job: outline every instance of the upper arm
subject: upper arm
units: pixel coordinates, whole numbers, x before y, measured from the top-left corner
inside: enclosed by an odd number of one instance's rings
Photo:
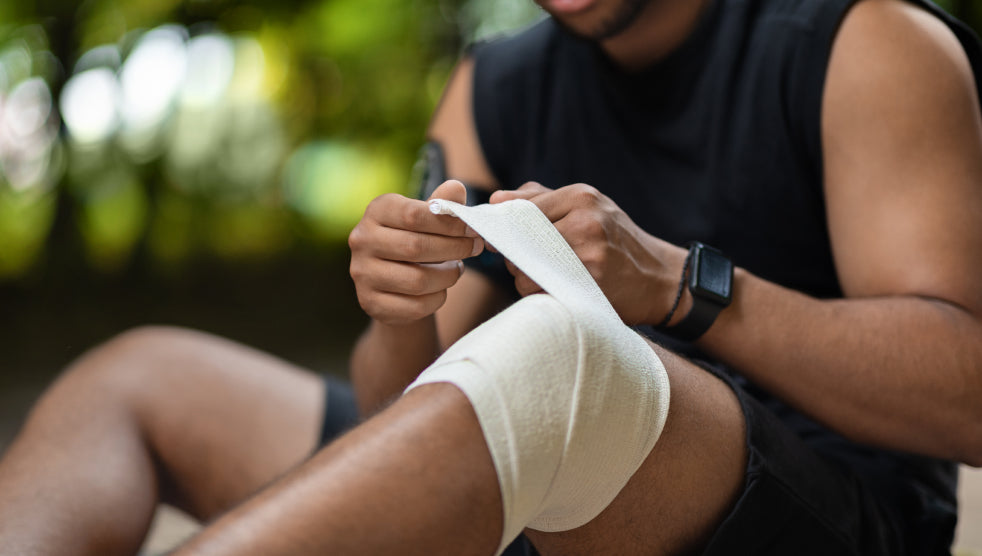
[[[481,147],[476,128],[473,107],[473,84],[474,62],[473,58],[465,58],[458,65],[452,75],[434,115],[427,133],[429,139],[441,143],[446,159],[447,177],[462,181],[470,187],[494,190],[499,188],[495,178],[490,170]]]
[[[941,299],[982,316],[982,123],[975,83],[966,54],[950,29],[932,15],[900,0],[863,0],[847,15],[832,50],[823,102],[822,129],[826,198],[831,241],[842,288],[847,296],[912,295]]]
[[[480,145],[475,124],[472,103],[474,62],[472,57],[461,61],[451,77],[440,103],[432,119],[428,132],[428,138],[441,144],[445,155],[447,176],[461,181],[469,186],[491,190],[500,188],[489,168]],[[448,290],[447,302],[437,311],[437,326],[441,345],[446,347],[503,308],[508,301],[508,295],[490,280],[474,270],[467,269],[459,281]]]

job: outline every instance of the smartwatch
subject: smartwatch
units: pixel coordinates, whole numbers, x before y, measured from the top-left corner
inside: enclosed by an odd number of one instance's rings
[[[708,330],[722,310],[730,304],[732,299],[733,262],[717,249],[698,242],[691,242],[689,251],[690,265],[688,288],[692,296],[692,307],[688,314],[676,325],[669,329],[672,336],[685,341],[693,341],[699,338]]]

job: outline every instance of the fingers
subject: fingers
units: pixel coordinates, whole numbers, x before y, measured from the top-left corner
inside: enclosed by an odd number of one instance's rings
[[[380,321],[392,324],[413,322],[432,314],[445,302],[448,288],[454,285],[463,273],[463,264],[459,261],[449,261],[437,264],[418,264],[376,259],[352,260],[350,271],[355,282],[359,303],[369,315]]]
[[[514,190],[499,190],[494,192],[490,198],[490,203],[493,204],[515,199],[524,199],[529,200],[540,195],[553,191],[537,182],[527,182],[520,187]]]
[[[418,321],[434,313],[446,302],[447,296],[446,290],[420,296],[413,296],[384,292],[372,291],[370,296],[363,296],[359,289],[358,294],[360,306],[374,319],[389,324],[406,324]]]
[[[349,243],[353,243],[353,248],[375,257],[388,260],[418,263],[437,263],[462,259],[477,255],[483,250],[484,244],[480,237],[450,237],[436,234],[420,233],[385,227],[378,227],[372,234],[371,242],[363,246],[359,244],[359,237],[349,238]]]
[[[430,210],[427,202],[411,199],[395,194],[385,194],[372,201],[366,209],[365,218],[384,227],[423,233],[447,236],[465,237],[477,237],[475,233],[460,219],[447,215],[434,215]],[[439,188],[433,194],[442,193]],[[448,188],[448,193],[453,190]]]
[[[549,189],[535,182],[528,182],[516,190],[512,191],[499,191],[492,195],[491,202],[498,203],[513,199],[525,199],[534,203],[551,222],[557,222],[576,209],[589,209],[598,207],[604,202],[605,198],[598,190],[591,186],[584,184],[574,184],[554,190]]]
[[[454,180],[448,180],[434,190],[429,199],[443,199],[453,201],[462,204],[466,204],[467,195],[466,188],[461,181]]]
[[[467,192],[466,188],[462,182],[455,180],[448,180],[439,186],[431,195],[428,200],[439,199],[444,199],[467,205]],[[454,217],[446,215],[438,215],[437,219],[444,221],[448,219],[457,220],[459,225],[463,225],[463,235],[470,237],[477,237],[476,233],[460,220]]]
[[[424,296],[447,289],[455,284],[463,272],[463,264],[458,260],[432,264],[418,264],[376,259],[369,259],[352,265],[351,272],[361,285],[380,292],[413,296]]]
[[[595,188],[585,184],[574,184],[556,190],[550,194],[542,195],[530,200],[553,222],[557,222],[575,210],[583,209],[588,210],[599,209],[607,201],[606,197]]]

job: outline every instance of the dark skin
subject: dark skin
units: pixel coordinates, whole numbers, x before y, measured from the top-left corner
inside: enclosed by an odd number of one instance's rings
[[[0,466],[0,554],[127,554],[138,545],[160,492],[205,520],[223,515],[177,553],[192,554],[455,553],[490,554],[499,543],[502,510],[494,468],[471,408],[456,388],[442,383],[423,387],[388,404],[441,350],[505,304],[501,294],[481,276],[460,269],[457,261],[481,245],[465,227],[450,217],[430,215],[424,202],[391,195],[373,202],[352,237],[352,270],[360,302],[374,320],[354,353],[351,371],[366,413],[389,407],[302,465],[313,444],[319,415],[317,381],[288,365],[211,338],[154,329],[112,342],[83,359],[46,395]],[[950,32],[930,16],[898,0],[863,0],[847,16],[834,46],[824,98],[822,127],[826,205],[836,265],[846,298],[815,300],[737,269],[733,303],[700,341],[701,347],[839,432],[861,441],[981,465],[982,457],[982,227],[982,130],[974,82],[964,54]],[[542,554],[683,554],[698,550],[729,510],[740,491],[744,470],[743,417],[730,389],[710,375],[654,345],[670,376],[673,400],[664,433],[646,461],[608,508],[584,527],[560,533],[527,532]],[[532,184],[518,192],[497,194],[494,201],[523,195],[541,207],[583,259],[625,321],[656,322],[669,310],[685,252],[639,230],[607,199],[583,184],[548,190]],[[668,53],[689,32],[703,2],[652,0],[624,32],[601,43],[609,56],[627,69]],[[465,59],[452,80],[429,133],[446,147],[451,176],[495,188],[474,133],[470,94],[472,63]],[[587,32],[624,4],[625,0],[600,0],[566,22]],[[460,184],[448,182],[435,195],[462,201]],[[112,465],[112,481],[93,481],[107,465]],[[651,294],[640,300],[624,293],[633,290]],[[535,289],[516,272],[522,291]]]

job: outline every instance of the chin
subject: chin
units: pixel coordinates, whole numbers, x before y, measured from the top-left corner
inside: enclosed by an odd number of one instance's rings
[[[645,8],[656,0],[534,0],[537,4],[553,17],[556,21],[573,33],[590,40],[601,41],[615,37],[630,28]]]

